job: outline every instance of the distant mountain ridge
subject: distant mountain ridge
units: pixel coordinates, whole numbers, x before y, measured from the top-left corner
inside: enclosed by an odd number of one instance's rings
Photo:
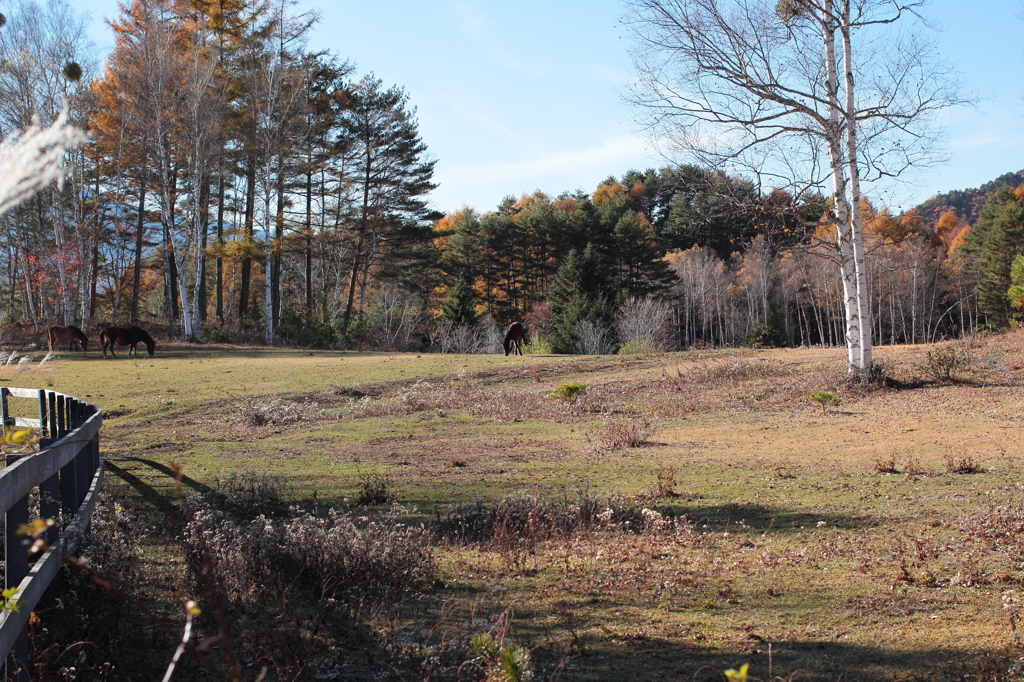
[[[932,228],[941,214],[948,210],[954,211],[958,217],[973,225],[976,221],[985,203],[996,191],[1000,186],[1007,185],[1015,188],[1024,183],[1024,170],[1016,172],[1006,173],[991,181],[984,184],[977,188],[962,190],[956,190],[936,195],[918,206],[926,227]]]

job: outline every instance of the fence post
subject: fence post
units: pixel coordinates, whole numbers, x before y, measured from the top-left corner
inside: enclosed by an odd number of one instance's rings
[[[55,392],[48,392],[48,414],[49,418],[48,437],[52,439],[58,438],[57,416],[56,397]]]
[[[40,519],[53,519],[54,525],[44,532],[44,536],[48,545],[52,545],[59,538],[60,501],[59,473],[54,474],[40,483],[39,488]],[[39,442],[40,450],[44,450],[57,440],[52,438],[42,438]]]
[[[66,435],[66,417],[67,413],[65,396],[62,394],[56,396],[57,406],[57,437],[60,438]]]
[[[28,497],[26,496],[13,504],[5,516],[5,588],[16,588],[28,573],[28,552],[25,542],[28,538],[18,532],[22,525],[27,524],[29,519]],[[28,682],[29,643],[26,628],[20,634],[8,657],[6,679],[21,682]],[[20,459],[22,455],[5,455],[5,465],[10,466]],[[6,399],[6,387],[3,392]]]
[[[9,421],[9,411],[8,398],[9,392],[6,386],[0,389],[0,421],[2,421],[3,429],[3,435],[6,440],[7,428]]]
[[[49,436],[47,418],[47,408],[46,391],[41,389],[38,392],[38,403],[40,426],[40,430],[39,435],[40,439]]]

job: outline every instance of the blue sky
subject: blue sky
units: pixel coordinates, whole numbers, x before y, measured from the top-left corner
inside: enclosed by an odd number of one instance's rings
[[[552,195],[581,188],[590,192],[604,177],[663,164],[634,123],[631,111],[619,95],[631,78],[627,43],[618,21],[622,9],[619,0],[519,0],[515,3],[471,0],[379,0],[365,3],[352,0],[300,0],[300,8],[318,10],[322,19],[309,41],[314,49],[327,49],[356,63],[360,74],[372,72],[386,83],[403,85],[417,109],[421,135],[437,161],[435,180],[441,184],[431,200],[438,210],[451,211],[465,205],[489,211],[504,197],[540,189]],[[1019,0],[937,0],[928,9],[929,16],[944,30],[937,36],[941,55],[958,65],[967,89],[981,98],[977,107],[952,110],[944,118],[951,153],[948,164],[913,174],[878,202],[908,208],[938,192],[977,186],[1003,173],[1024,169],[1024,48]],[[87,0],[76,4],[93,15],[92,36],[102,50],[110,49],[111,37],[101,18],[115,16],[117,0]]]

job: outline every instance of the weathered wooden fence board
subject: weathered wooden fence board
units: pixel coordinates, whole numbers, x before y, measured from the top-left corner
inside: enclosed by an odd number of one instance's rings
[[[27,647],[26,626],[31,613],[56,575],[66,554],[74,550],[78,540],[89,527],[103,480],[103,462],[98,446],[102,415],[98,407],[53,391],[2,387],[0,391],[1,427],[35,427],[48,437],[40,441],[42,449],[36,453],[8,456],[8,465],[0,471],[0,513],[4,514],[8,537],[8,553],[28,551],[19,544],[11,541],[16,525],[25,521],[17,517],[26,515],[28,494],[34,489],[40,488],[40,515],[66,523],[58,538],[55,525],[44,536],[51,545],[32,565],[26,565],[26,555],[7,555],[6,586],[19,588],[14,596],[19,610],[0,613],[0,661],[19,650],[24,657]],[[9,412],[7,398],[25,398],[37,401],[39,418],[12,417]],[[25,666],[8,663],[7,679],[28,680]]]

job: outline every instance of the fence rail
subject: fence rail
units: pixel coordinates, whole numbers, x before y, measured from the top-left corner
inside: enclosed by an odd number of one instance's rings
[[[0,423],[5,431],[13,426],[39,429],[39,452],[6,455],[5,466],[0,472],[0,510],[5,516],[5,588],[17,588],[14,598],[18,608],[0,613],[0,660],[8,659],[7,679],[27,679],[28,647],[26,626],[31,613],[56,575],[66,552],[73,551],[80,537],[88,531],[103,477],[103,460],[99,448],[99,435],[103,415],[97,406],[54,391],[2,387],[0,391]],[[39,556],[29,556],[26,539],[18,530],[32,518],[53,519],[55,523],[44,535],[49,548]],[[38,402],[39,418],[12,417],[9,408],[9,398],[32,399]]]

